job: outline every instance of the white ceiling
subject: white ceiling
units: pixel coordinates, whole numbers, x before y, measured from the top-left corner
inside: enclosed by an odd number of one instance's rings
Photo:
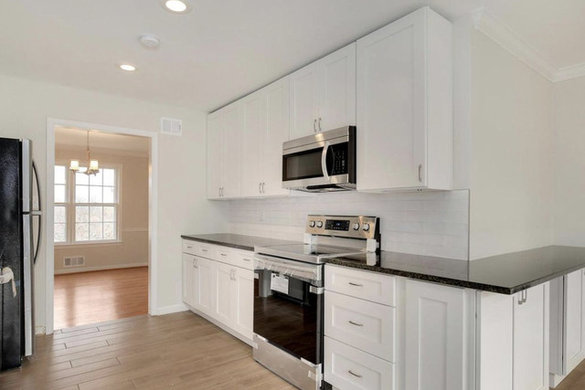
[[[159,0],[130,0],[108,1],[84,0],[0,0],[0,72],[163,103],[186,106],[209,111],[251,91],[423,5],[428,5],[452,20],[485,5],[495,15],[521,36],[526,43],[557,67],[562,67],[585,61],[585,24],[581,19],[585,12],[584,0],[366,0],[193,0],[193,11],[183,15],[171,14],[163,9]],[[137,39],[142,33],[154,33],[162,39],[158,50],[147,50],[141,47]],[[123,62],[129,62],[139,67],[135,73],[124,73],[116,67]]]
[[[135,136],[107,133],[94,130],[90,130],[90,149],[107,153],[119,155],[126,155],[136,157],[149,157],[150,138]],[[55,142],[56,148],[85,151],[87,143],[87,129],[70,128],[58,126],[55,129]]]

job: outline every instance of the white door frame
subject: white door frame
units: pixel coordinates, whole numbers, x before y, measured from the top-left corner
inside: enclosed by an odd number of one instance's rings
[[[55,152],[55,126],[73,127],[83,129],[91,129],[103,132],[146,137],[151,139],[149,161],[150,165],[149,184],[149,248],[148,271],[148,313],[152,315],[156,314],[157,281],[155,277],[157,273],[157,230],[158,220],[157,216],[158,206],[158,195],[157,191],[158,175],[158,134],[155,132],[110,126],[105,125],[52,118],[47,118],[47,189],[44,207],[46,226],[46,288],[45,301],[46,334],[52,334],[54,330],[54,246],[53,238],[54,232],[54,217],[52,212],[54,204],[54,178]]]

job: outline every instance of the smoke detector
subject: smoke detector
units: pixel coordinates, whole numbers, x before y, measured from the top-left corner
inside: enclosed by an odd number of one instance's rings
[[[160,40],[156,35],[152,34],[144,34],[139,37],[139,41],[143,47],[147,48],[148,49],[154,49],[158,48],[160,44]]]

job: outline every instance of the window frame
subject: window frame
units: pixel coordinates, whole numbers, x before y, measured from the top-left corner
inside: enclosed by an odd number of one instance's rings
[[[66,203],[54,203],[55,206],[65,205],[66,209],[66,242],[54,242],[55,246],[63,247],[68,246],[114,245],[122,243],[121,215],[122,213],[122,192],[121,187],[122,179],[122,164],[100,163],[100,169],[113,169],[116,171],[115,188],[116,203],[75,203],[76,173],[69,170],[69,164],[65,161],[57,161],[54,166],[65,166],[66,170]],[[76,206],[88,206],[114,207],[116,215],[115,228],[117,238],[112,240],[108,239],[79,241],[75,240],[76,220]]]

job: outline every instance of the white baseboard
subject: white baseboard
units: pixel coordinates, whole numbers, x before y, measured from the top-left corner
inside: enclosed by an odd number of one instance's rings
[[[185,305],[181,303],[181,304],[172,305],[158,308],[154,311],[156,312],[151,314],[154,315],[164,315],[173,313],[186,311],[190,309]]]
[[[60,269],[55,269],[55,275],[64,274],[78,273],[85,272],[99,271],[117,269],[133,268],[138,267],[143,267],[148,266],[148,263],[128,263],[124,264],[119,264],[99,266],[89,267],[75,267]]]

